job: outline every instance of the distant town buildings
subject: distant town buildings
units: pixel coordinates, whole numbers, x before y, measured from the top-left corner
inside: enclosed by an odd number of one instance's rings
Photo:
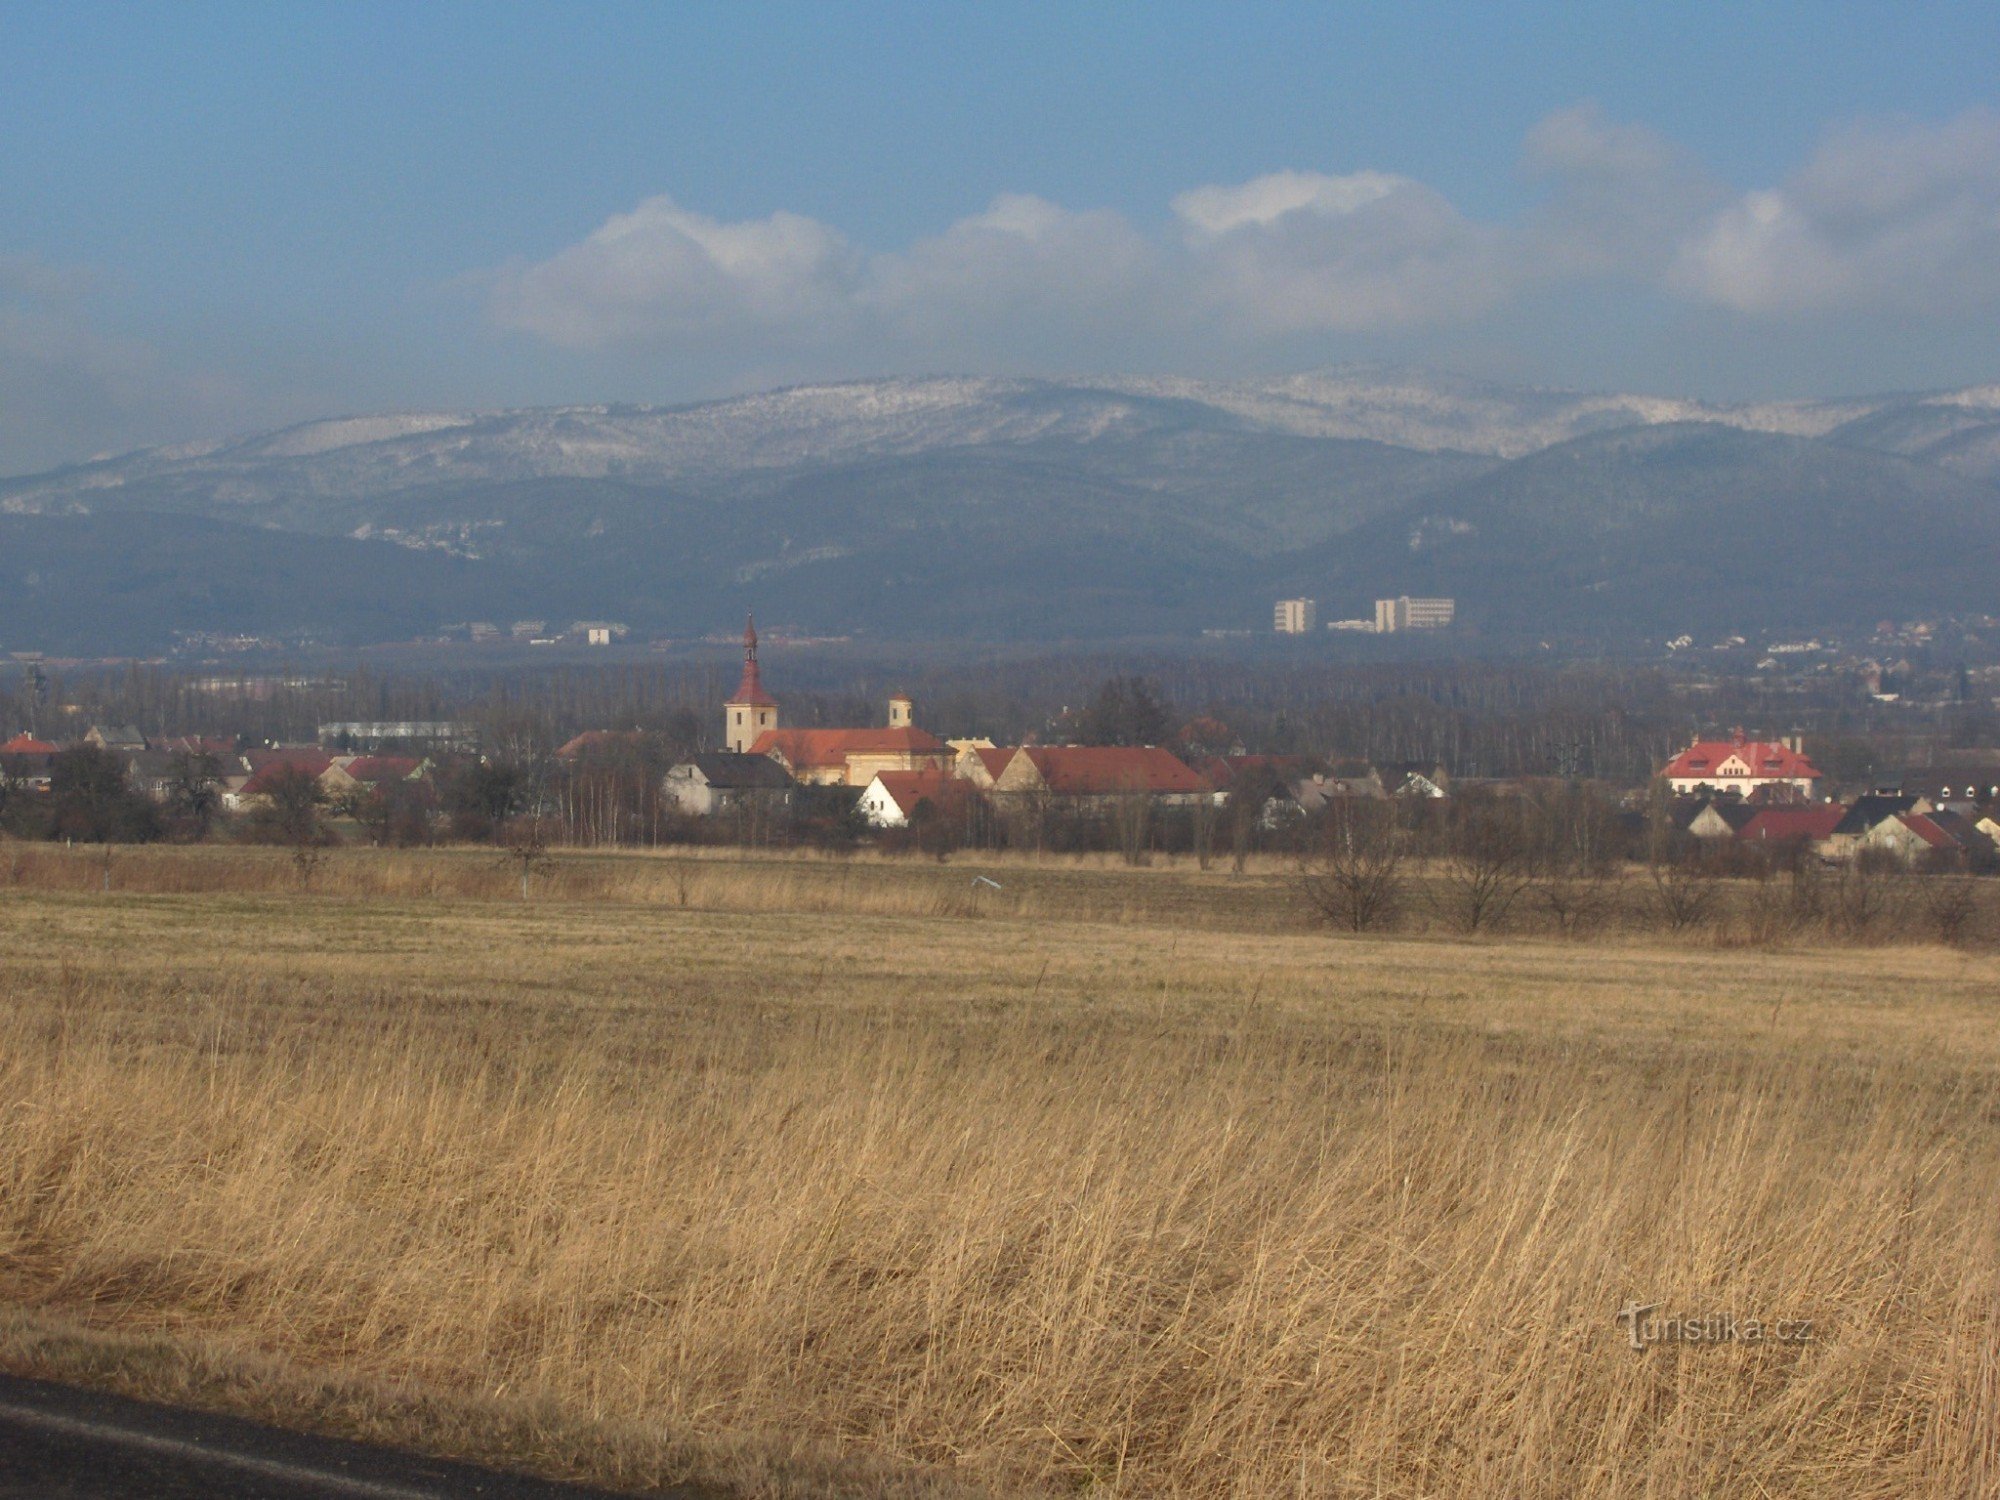
[[[1453,624],[1455,616],[1455,600],[1451,598],[1414,598],[1408,595],[1392,599],[1378,599],[1375,603],[1375,629],[1379,634],[1399,631],[1447,628]]]
[[[1278,634],[1298,635],[1311,633],[1316,627],[1316,605],[1314,600],[1307,598],[1277,600],[1274,610],[1274,629]]]
[[[338,721],[319,724],[317,732],[318,743],[324,748],[365,749],[390,744],[421,745],[444,749],[469,748],[476,744],[477,734],[472,724],[456,721]]]

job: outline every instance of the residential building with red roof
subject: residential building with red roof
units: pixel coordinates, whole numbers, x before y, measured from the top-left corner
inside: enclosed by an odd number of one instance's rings
[[[50,785],[53,758],[61,750],[60,746],[22,732],[0,745],[0,776],[34,790],[46,790]]]
[[[1832,835],[1847,812],[1841,805],[1831,804],[1806,807],[1766,807],[1759,810],[1735,834],[1739,840],[1755,844],[1796,843],[1818,848]]]
[[[885,771],[877,774],[862,793],[858,807],[869,823],[880,828],[906,827],[917,816],[919,807],[926,803],[941,816],[959,816],[978,793],[971,783],[942,769],[914,771]]]
[[[338,758],[321,751],[304,749],[249,750],[243,758],[250,768],[249,777],[233,788],[225,778],[224,807],[230,811],[240,810],[267,797],[278,780],[285,775],[301,772],[317,781],[324,776]]]
[[[998,795],[1046,795],[1071,798],[1106,799],[1141,794],[1177,804],[1189,804],[1214,794],[1207,781],[1166,749],[1154,747],[1072,746],[1023,746],[993,786]]]
[[[1905,812],[1878,822],[1861,840],[1861,849],[1886,851],[1908,863],[1932,855],[1969,857],[1992,855],[1992,842],[1974,822],[1957,814],[1941,810],[1928,812]]]
[[[1752,741],[1738,728],[1728,740],[1696,741],[1674,757],[1660,772],[1676,794],[1732,792],[1747,799],[1755,793],[1783,787],[1809,797],[1822,774],[1803,753],[1796,741]]]
[[[429,761],[415,757],[367,755],[337,758],[318,779],[331,796],[394,783],[420,779],[429,771]]]
[[[1019,751],[1019,747],[1002,747],[978,744],[969,744],[958,750],[953,769],[954,775],[980,789],[991,789]]]

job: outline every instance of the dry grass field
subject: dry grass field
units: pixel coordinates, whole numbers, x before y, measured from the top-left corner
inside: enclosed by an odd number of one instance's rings
[[[690,1478],[725,1494],[1379,1496],[1990,1495],[2000,1484],[2000,958],[1924,945],[1835,949],[1333,937],[1307,927],[1283,873],[995,865],[996,893],[960,864],[564,858],[520,901],[517,874],[492,854],[335,855],[302,892],[284,856],[169,850],[114,855],[109,892],[90,856],[0,848],[0,1364],[593,1478],[633,1489]],[[1615,1314],[1654,1304],[1642,1347]]]

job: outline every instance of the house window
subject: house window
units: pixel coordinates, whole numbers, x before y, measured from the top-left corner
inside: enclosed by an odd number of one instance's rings
[[[741,711],[738,711],[735,715],[735,722],[740,727],[743,720],[743,716]]]

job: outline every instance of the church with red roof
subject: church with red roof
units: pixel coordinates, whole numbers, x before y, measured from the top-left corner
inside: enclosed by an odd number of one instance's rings
[[[913,723],[914,702],[900,692],[889,699],[887,727],[790,729],[779,726],[779,704],[762,683],[754,619],[745,624],[743,674],[736,690],[725,703],[725,743],[729,751],[765,756],[780,763],[798,783],[866,787],[882,772],[946,772],[952,764],[952,749]]]

